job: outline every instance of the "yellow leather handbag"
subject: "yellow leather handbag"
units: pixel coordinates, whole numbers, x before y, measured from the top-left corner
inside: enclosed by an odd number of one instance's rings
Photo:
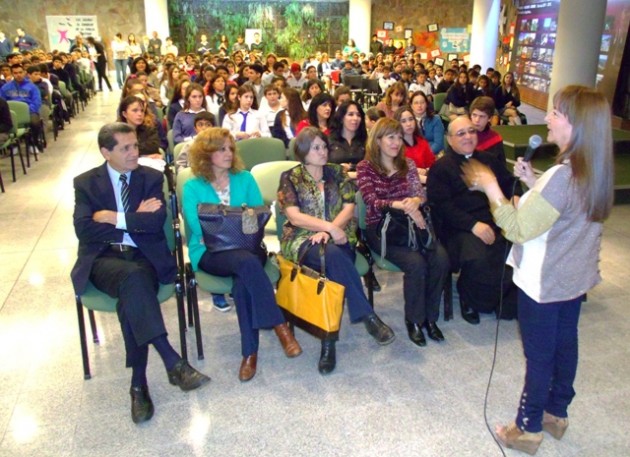
[[[321,271],[318,272],[304,265],[303,260],[310,247],[304,252],[296,264],[279,255],[277,256],[281,275],[276,294],[276,300],[288,321],[319,338],[335,337],[338,333],[343,310],[345,287],[325,277],[325,247],[321,243],[319,247]]]

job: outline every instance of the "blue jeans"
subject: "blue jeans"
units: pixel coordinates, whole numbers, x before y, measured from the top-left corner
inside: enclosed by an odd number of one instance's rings
[[[124,84],[126,79],[127,63],[127,59],[115,59],[114,61],[115,63],[116,77],[119,88],[122,88]]]
[[[374,312],[364,292],[362,283],[354,264],[356,254],[349,244],[339,245],[328,243],[325,247],[325,260],[326,266],[325,273],[328,279],[345,286],[345,297],[350,317],[351,322],[355,323],[361,321],[368,315]],[[312,246],[306,255],[303,263],[316,271],[320,271],[320,259],[318,246]],[[305,249],[312,245],[309,239],[299,247],[299,255],[301,256]]]
[[[199,262],[199,268],[210,274],[220,276],[233,276],[233,286],[232,290],[241,334],[242,356],[246,357],[257,352],[259,344],[259,329],[274,327],[286,321],[275,300],[274,289],[264,269],[266,254],[262,252],[255,254],[246,250],[234,250],[215,253],[205,252]]]
[[[544,411],[561,418],[567,417],[567,409],[575,394],[573,387],[576,374],[578,358],[578,322],[583,296],[566,301],[539,304],[519,289],[518,294],[518,318],[526,361],[526,377],[515,424],[522,430],[534,433],[542,431],[542,417]]]

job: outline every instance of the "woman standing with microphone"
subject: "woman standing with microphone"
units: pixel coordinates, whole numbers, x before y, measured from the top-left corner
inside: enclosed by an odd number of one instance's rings
[[[578,323],[581,304],[587,291],[601,281],[598,267],[603,221],[609,216],[613,202],[613,153],[610,108],[603,94],[587,87],[574,85],[560,90],[554,97],[553,109],[547,114],[548,140],[559,147],[556,164],[536,180],[530,164],[519,158],[514,173],[531,189],[520,198],[516,209],[509,203],[502,193],[492,172],[480,163],[468,163],[464,170],[465,178],[472,189],[483,191],[488,197],[496,223],[514,244],[508,259],[514,270],[514,282],[519,287],[518,304],[518,318],[526,361],[525,383],[515,422],[495,428],[497,436],[504,445],[534,455],[543,439],[543,430],[557,439],[561,439],[569,424],[567,409],[575,394],[573,387],[578,361]]]

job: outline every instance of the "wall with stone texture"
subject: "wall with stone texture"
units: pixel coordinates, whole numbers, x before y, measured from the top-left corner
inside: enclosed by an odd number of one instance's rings
[[[144,0],[103,1],[94,0],[0,0],[0,30],[13,39],[16,35],[16,28],[21,25],[26,32],[36,38],[47,50],[48,46],[48,37],[46,27],[46,15],[96,15],[98,20],[99,33],[109,52],[109,43],[117,32],[122,33],[124,38],[129,33],[135,33],[137,37],[145,33],[145,13]]]
[[[426,32],[428,24],[437,23],[441,27],[466,27],[472,23],[472,13],[474,0],[372,0],[372,30],[383,29],[383,21],[394,22],[395,26],[403,26],[403,32],[389,32],[394,39],[404,39],[404,28],[411,28],[415,32]]]

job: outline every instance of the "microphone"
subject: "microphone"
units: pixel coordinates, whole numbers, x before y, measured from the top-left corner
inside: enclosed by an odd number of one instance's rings
[[[541,145],[543,140],[540,135],[532,135],[529,139],[527,148],[524,154],[523,159],[524,162],[530,162],[534,154],[536,149]]]

